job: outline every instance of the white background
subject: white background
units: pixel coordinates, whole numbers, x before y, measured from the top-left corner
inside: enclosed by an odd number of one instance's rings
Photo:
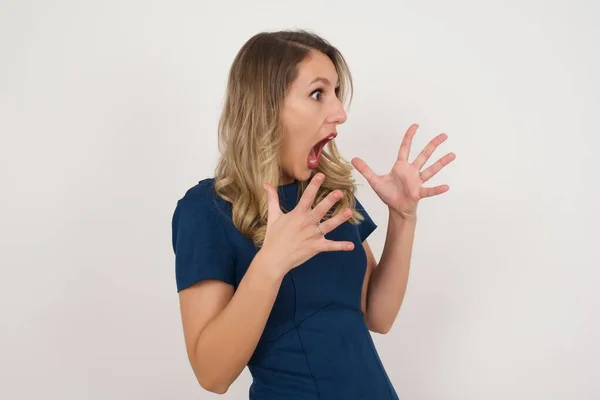
[[[449,137],[430,162],[453,150],[458,158],[430,183],[451,185],[448,194],[422,202],[409,285],[404,303],[391,334],[373,336],[399,397],[407,400],[600,399],[599,200],[598,160],[600,93],[600,5],[593,1],[367,1],[253,1],[0,1],[0,269],[0,399],[245,399],[251,379],[246,369],[224,397],[211,394],[198,387],[186,358],[175,286],[170,221],[176,202],[195,182],[211,175],[217,155],[216,128],[229,66],[242,43],[259,31],[303,27],[319,33],[342,51],[353,71],[356,97],[336,140],[346,158],[363,157],[377,173],[386,173],[393,163],[404,132],[414,122],[421,124],[410,156],[414,157],[433,136],[444,131]],[[369,240],[378,258],[385,240],[387,209],[357,171],[358,195],[379,226]]]

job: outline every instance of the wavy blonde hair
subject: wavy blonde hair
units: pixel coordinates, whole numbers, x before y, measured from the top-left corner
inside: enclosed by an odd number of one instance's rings
[[[268,210],[266,193],[262,186],[265,181],[278,188],[282,173],[279,157],[280,146],[284,137],[280,115],[283,101],[292,83],[298,75],[298,65],[309,56],[311,51],[320,51],[332,60],[339,78],[339,98],[343,102],[351,103],[353,85],[349,68],[340,52],[318,35],[302,30],[292,31],[264,32],[254,35],[242,47],[236,56],[229,72],[225,100],[218,126],[218,141],[220,156],[215,169],[215,190],[220,197],[232,204],[232,217],[235,227],[245,236],[252,240],[257,247],[261,247],[265,238]],[[352,165],[339,154],[335,141],[331,140],[323,151],[319,165],[312,173],[311,178],[319,171],[325,175],[325,179],[319,188],[313,207],[335,189],[341,190],[344,195],[328,213],[326,218],[330,218],[346,208],[353,209],[353,214],[349,222],[355,224],[363,220],[362,215],[355,210],[355,181],[351,176]],[[310,180],[298,184],[298,199],[302,194]]]

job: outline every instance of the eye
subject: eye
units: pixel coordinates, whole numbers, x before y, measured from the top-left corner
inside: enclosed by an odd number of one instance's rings
[[[323,90],[321,89],[315,89],[310,95],[314,100],[318,101],[320,100],[322,95],[323,95]],[[318,95],[319,96],[315,98],[314,95]]]

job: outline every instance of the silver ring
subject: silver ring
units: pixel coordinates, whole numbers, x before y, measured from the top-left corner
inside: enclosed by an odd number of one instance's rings
[[[309,217],[315,222],[318,224],[321,222],[317,220],[312,216],[311,212],[308,212]]]
[[[317,225],[317,228],[316,226],[318,233],[319,231],[319,234],[324,236],[324,234],[321,230],[320,225],[321,224]]]

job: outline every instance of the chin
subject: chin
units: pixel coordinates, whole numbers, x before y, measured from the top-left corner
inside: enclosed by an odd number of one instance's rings
[[[312,169],[307,166],[305,166],[301,169],[295,169],[293,173],[292,174],[288,174],[288,177],[292,177],[293,179],[301,182],[308,181],[315,175],[317,171],[316,169]]]
[[[302,174],[298,179],[298,180],[302,181],[306,181],[311,179],[316,173],[316,170],[311,169],[307,167],[305,167],[305,169]]]

